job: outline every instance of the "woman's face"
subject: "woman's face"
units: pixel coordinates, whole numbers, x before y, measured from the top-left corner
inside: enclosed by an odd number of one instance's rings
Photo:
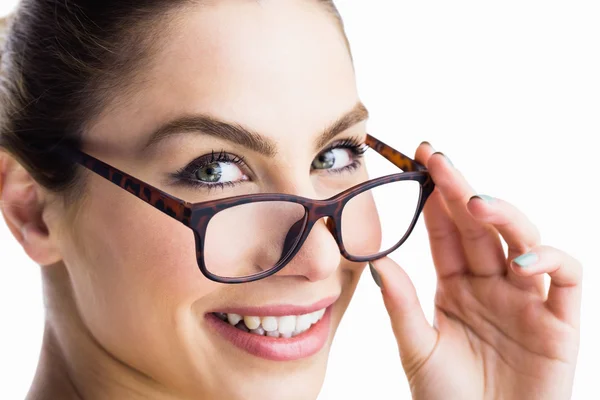
[[[364,164],[356,165],[352,142],[364,140],[366,111],[359,105],[352,62],[342,34],[333,16],[315,1],[222,1],[182,12],[169,37],[138,76],[135,86],[126,93],[117,93],[112,104],[94,122],[84,137],[84,151],[179,198],[193,203],[242,194],[265,192],[289,193],[312,198],[326,198],[367,178]],[[344,260],[323,219],[317,223],[297,256],[278,274],[256,282],[237,285],[218,284],[205,278],[197,267],[193,231],[94,174],[87,174],[86,195],[75,218],[68,220],[69,229],[59,229],[61,250],[72,282],[74,297],[83,321],[98,344],[114,357],[162,385],[181,392],[202,393],[207,398],[307,399],[316,397],[323,379],[331,341],[364,267]],[[241,214],[214,227],[221,236],[207,247],[212,264],[234,269],[253,260],[252,249],[268,247],[269,227],[277,227],[277,208],[266,210],[262,213]],[[216,317],[216,312],[249,316],[258,316],[262,325],[266,317],[275,317],[284,333],[294,323],[307,331],[290,338],[269,338],[234,327]],[[238,131],[207,128],[205,116],[244,128],[254,134],[242,141]],[[323,141],[324,131],[350,112],[353,119],[350,127]],[[156,131],[182,116],[188,119],[178,128],[149,141]],[[308,317],[292,317],[327,308],[318,323]],[[204,122],[205,132],[189,127]]]

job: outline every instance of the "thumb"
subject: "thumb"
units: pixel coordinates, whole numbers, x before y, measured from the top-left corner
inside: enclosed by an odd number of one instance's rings
[[[381,289],[385,306],[390,317],[392,328],[398,344],[402,364],[407,374],[414,372],[429,358],[435,348],[438,338],[438,332],[427,321],[417,296],[415,288],[405,271],[392,260],[386,257],[369,263],[372,275],[375,281]]]

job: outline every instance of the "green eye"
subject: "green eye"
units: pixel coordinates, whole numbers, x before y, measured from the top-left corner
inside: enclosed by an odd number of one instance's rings
[[[312,168],[316,170],[341,170],[353,164],[357,156],[355,156],[351,149],[343,148],[332,148],[334,149],[327,150],[319,154],[312,162]]]
[[[191,187],[203,189],[222,189],[229,188],[250,180],[250,178],[244,173],[244,169],[248,169],[242,158],[221,151],[220,153],[211,152],[195,159],[186,166],[173,175],[177,183]]]
[[[336,159],[335,155],[333,151],[329,150],[317,156],[313,162],[311,166],[315,169],[328,169],[332,168],[335,164]]]
[[[220,163],[216,162],[217,163],[211,163],[206,166],[199,169],[196,173],[196,179],[197,179],[203,182],[212,183],[217,182],[221,179],[222,175],[222,169]]]

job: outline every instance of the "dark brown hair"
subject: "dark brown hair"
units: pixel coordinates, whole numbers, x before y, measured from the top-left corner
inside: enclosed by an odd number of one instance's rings
[[[161,39],[166,36],[165,30],[175,22],[181,8],[199,2],[191,0],[22,0],[14,16],[10,18],[1,55],[0,96],[0,147],[10,152],[30,173],[35,180],[48,189],[58,192],[76,186],[75,165],[52,150],[60,143],[79,147],[80,134],[102,110],[108,100],[118,93],[126,96],[128,88],[140,77],[138,72],[142,63],[146,64],[151,60],[150,53],[162,44]],[[332,0],[319,0],[335,17],[343,33],[343,23]]]

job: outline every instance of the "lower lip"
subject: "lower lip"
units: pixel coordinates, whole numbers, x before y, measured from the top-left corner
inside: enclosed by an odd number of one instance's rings
[[[319,352],[325,345],[328,339],[330,330],[330,321],[331,307],[328,307],[324,315],[319,321],[306,331],[292,338],[274,338],[245,332],[221,320],[212,313],[206,314],[206,319],[210,326],[235,346],[255,356],[274,361],[291,361],[309,357]]]

